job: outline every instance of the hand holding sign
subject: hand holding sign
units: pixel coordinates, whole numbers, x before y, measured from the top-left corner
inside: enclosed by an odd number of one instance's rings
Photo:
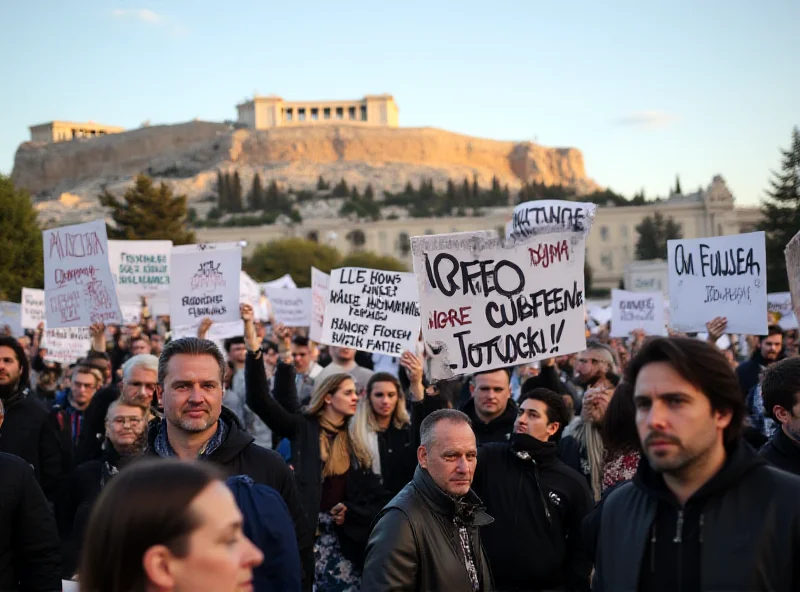
[[[705,325],[709,336],[709,342],[716,343],[726,331],[727,325],[727,318],[723,317],[716,317]]]

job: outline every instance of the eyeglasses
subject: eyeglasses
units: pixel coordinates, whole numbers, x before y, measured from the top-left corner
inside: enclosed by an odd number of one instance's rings
[[[133,427],[138,427],[143,421],[143,419],[135,416],[131,416],[129,417],[116,417],[111,421],[118,427],[124,427],[129,424]]]

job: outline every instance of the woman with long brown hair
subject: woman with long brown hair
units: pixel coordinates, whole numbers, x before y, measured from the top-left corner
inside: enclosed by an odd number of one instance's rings
[[[241,309],[248,351],[245,370],[247,404],[267,425],[273,432],[289,439],[291,446],[291,461],[298,489],[309,523],[317,525],[317,540],[314,548],[316,589],[322,591],[359,591],[363,553],[372,519],[380,510],[389,497],[371,469],[372,458],[362,442],[350,435],[349,424],[357,409],[358,397],[354,380],[347,374],[334,374],[316,386],[308,406],[301,409],[297,397],[293,366],[282,363],[278,363],[273,382],[273,397],[269,391],[260,344],[255,330],[252,307],[242,304]]]

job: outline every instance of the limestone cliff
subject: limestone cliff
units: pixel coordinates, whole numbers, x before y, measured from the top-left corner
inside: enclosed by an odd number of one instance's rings
[[[196,202],[214,192],[217,170],[239,170],[245,189],[257,171],[265,183],[272,179],[297,189],[312,188],[319,176],[333,182],[343,177],[350,184],[363,188],[370,182],[377,190],[400,191],[408,180],[415,184],[425,177],[441,188],[451,178],[457,181],[476,174],[481,185],[488,186],[493,175],[513,190],[528,181],[571,186],[582,194],[598,188],[586,175],[581,152],[573,148],[548,148],[533,144],[479,139],[431,128],[384,128],[334,124],[279,128],[263,131],[233,130],[226,124],[195,121],[184,124],[148,127],[102,137],[52,144],[26,142],[19,147],[12,176],[15,183],[28,189],[40,204],[40,209],[53,215],[81,213],[81,219],[100,212],[96,197],[103,185],[113,190],[124,188],[134,175],[142,172],[172,183],[175,189]],[[75,204],[75,195],[83,200]],[[68,199],[58,199],[68,193]]]

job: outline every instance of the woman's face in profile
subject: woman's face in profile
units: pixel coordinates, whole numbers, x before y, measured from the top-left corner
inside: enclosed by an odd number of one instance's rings
[[[182,558],[171,556],[166,563],[155,562],[155,571],[148,569],[148,574],[153,582],[174,591],[189,590],[199,592],[238,592],[253,591],[252,570],[262,562],[264,556],[244,535],[242,529],[242,516],[231,493],[223,483],[217,481],[206,487],[191,503],[191,510],[199,520],[199,525],[189,537],[188,554]],[[146,554],[145,565],[149,563]]]

